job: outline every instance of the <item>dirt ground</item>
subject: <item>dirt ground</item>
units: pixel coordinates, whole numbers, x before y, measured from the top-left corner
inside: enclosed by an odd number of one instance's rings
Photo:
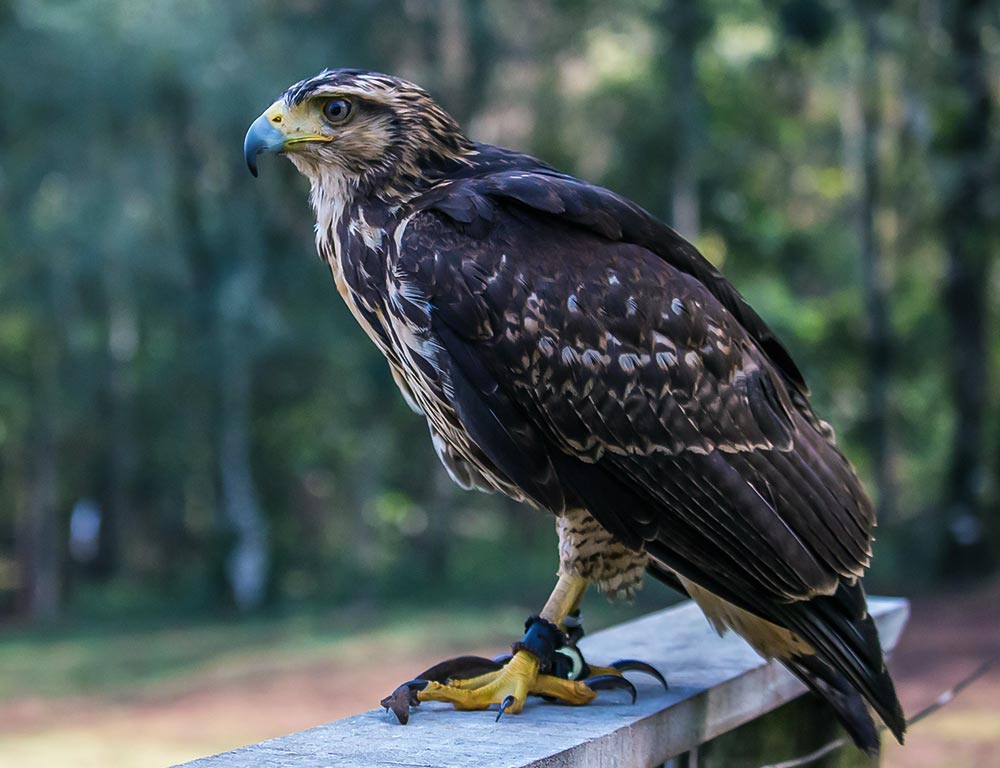
[[[893,768],[997,768],[1000,764],[1000,585],[986,592],[914,601],[910,622],[890,664],[905,711],[909,715],[924,707],[955,682],[967,675],[988,659],[999,659],[992,669],[944,708],[918,724],[908,733],[905,748],[887,744],[884,764]]]
[[[173,687],[169,686],[117,699],[19,700],[0,704],[0,765],[4,768],[47,768],[70,765],[80,768],[126,768],[172,764],[301,729],[368,709],[402,680],[438,660],[442,653],[423,653],[370,664],[371,647],[348,647],[338,658],[283,668],[254,667],[215,670]],[[1000,655],[1000,586],[986,593],[915,601],[909,626],[891,664],[906,712],[914,713],[987,658]],[[999,665],[940,712],[912,729],[905,748],[887,746],[884,765],[894,768],[1000,768],[1000,669]],[[491,656],[495,648],[467,649]]]

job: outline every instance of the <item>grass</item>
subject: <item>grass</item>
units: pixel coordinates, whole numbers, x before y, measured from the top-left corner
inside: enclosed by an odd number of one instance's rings
[[[115,625],[93,625],[52,630],[10,631],[0,637],[0,701],[30,696],[52,698],[76,695],[114,694],[136,688],[158,685],[204,671],[209,666],[216,670],[245,661],[264,664],[269,668],[304,663],[335,652],[342,646],[365,641],[426,647],[434,642],[434,628],[447,627],[448,645],[476,644],[507,630],[512,636],[527,612],[512,608],[486,610],[467,608],[458,610],[426,612],[407,610],[389,615],[355,611],[321,614],[310,612],[260,618]]]
[[[249,664],[272,670],[306,664],[359,645],[376,644],[387,649],[434,648],[459,650],[504,638],[506,643],[518,638],[525,618],[534,611],[526,606],[496,606],[445,605],[426,608],[411,605],[381,606],[376,610],[354,607],[319,610],[312,608],[247,617],[170,619],[144,618],[93,621],[52,628],[31,628],[0,631],[0,702],[25,697],[55,698],[82,695],[115,695],[139,688],[169,684],[211,669],[215,672]],[[662,593],[655,605],[615,606],[594,595],[586,603],[586,626],[592,631],[664,604]]]

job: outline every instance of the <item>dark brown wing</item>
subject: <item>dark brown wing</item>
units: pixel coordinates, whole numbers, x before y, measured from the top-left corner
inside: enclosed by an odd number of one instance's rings
[[[871,509],[846,460],[797,412],[784,380],[760,345],[703,283],[637,244],[618,242],[527,210],[496,211],[489,232],[477,239],[462,235],[431,212],[409,224],[397,276],[409,288],[399,293],[426,296],[433,308],[434,332],[449,355],[450,372],[468,379],[472,391],[490,394],[482,404],[506,430],[521,435],[507,446],[518,455],[497,462],[501,468],[523,458],[530,444],[537,467],[537,443],[547,444],[550,463],[569,456],[584,467],[604,470],[645,498],[653,511],[643,515],[623,508],[600,520],[623,540],[635,546],[662,545],[698,561],[707,576],[731,579],[780,601],[834,592],[840,579],[859,576],[868,562]],[[406,260],[423,249],[436,255],[433,274],[426,259]],[[468,408],[465,421],[485,421]]]
[[[821,430],[805,399],[805,386],[793,362],[762,321],[693,248],[631,204],[602,190],[550,173],[508,172],[449,184],[423,200],[424,211],[408,222],[394,275],[401,311],[430,317],[428,329],[449,397],[471,436],[496,467],[538,502],[580,503],[624,543],[647,549],[655,559],[735,604],[799,633],[856,685],[890,722],[895,714],[875,630],[864,612],[864,596],[856,579],[868,564],[873,511],[849,464]],[[663,231],[670,233],[654,252],[650,239]]]
[[[456,223],[474,234],[487,231],[497,210],[498,201],[519,204],[530,210],[548,214],[614,242],[626,242],[641,246],[699,282],[734,316],[769,357],[795,391],[806,396],[808,388],[801,373],[788,352],[766,324],[734,288],[696,249],[673,230],[630,201],[606,189],[585,183],[540,164],[523,170],[503,170],[445,185],[427,195],[421,204],[446,214]],[[538,162],[524,155],[512,155],[519,163]],[[487,154],[498,149],[484,146]],[[501,202],[501,211],[509,209]]]

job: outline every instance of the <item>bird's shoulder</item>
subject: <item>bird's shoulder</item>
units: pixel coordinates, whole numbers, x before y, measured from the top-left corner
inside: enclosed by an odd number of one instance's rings
[[[502,382],[512,397],[544,412],[555,439],[566,449],[594,459],[607,450],[637,454],[751,450],[790,445],[789,398],[775,370],[739,321],[702,282],[640,245],[621,239],[613,240],[573,224],[554,220],[530,206],[494,214],[488,231],[472,237],[436,208],[414,218],[402,240],[401,257],[395,272],[403,296],[420,295],[424,307],[431,309],[450,354]]]
[[[409,240],[416,254],[447,252],[474,272],[494,270],[501,259],[517,261],[522,268],[542,272],[569,269],[578,273],[594,268],[603,268],[610,257],[627,258],[631,255],[656,257],[647,269],[664,274],[681,274],[700,286],[733,317],[772,362],[795,393],[804,396],[809,392],[803,376],[783,344],[725,277],[686,240],[639,205],[610,190],[559,172],[535,158],[488,145],[478,145],[478,154],[470,165],[440,181],[409,204]],[[573,254],[568,264],[558,264],[549,245],[554,237]],[[509,248],[513,242],[534,244],[525,251]]]

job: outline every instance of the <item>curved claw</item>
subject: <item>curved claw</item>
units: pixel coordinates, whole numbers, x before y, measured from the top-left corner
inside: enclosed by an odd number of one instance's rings
[[[497,664],[502,666],[508,662],[513,658],[512,654],[508,653],[504,653],[493,657],[492,661]]]
[[[498,713],[495,722],[499,722],[501,718],[509,707],[513,705],[515,701],[514,695],[507,695],[504,699],[500,705]]]
[[[419,705],[418,692],[427,687],[427,680],[415,679],[401,685],[396,688],[393,693],[381,700],[380,704],[387,710],[392,710],[401,725],[407,725],[411,707]]]
[[[637,697],[637,692],[633,684],[628,680],[622,676],[609,674],[597,676],[583,681],[587,687],[594,691],[607,690],[624,690],[629,691],[633,705],[636,701]]]
[[[620,672],[629,671],[638,671],[650,675],[663,685],[665,690],[669,690],[668,683],[662,674],[656,669],[647,663],[641,661],[629,659],[623,659],[611,663],[610,666],[616,669]]]
[[[503,663],[485,658],[474,656],[461,656],[443,661],[417,675],[417,679],[426,681],[430,680],[443,683],[450,679],[471,678],[490,672],[495,672],[502,668]]]

